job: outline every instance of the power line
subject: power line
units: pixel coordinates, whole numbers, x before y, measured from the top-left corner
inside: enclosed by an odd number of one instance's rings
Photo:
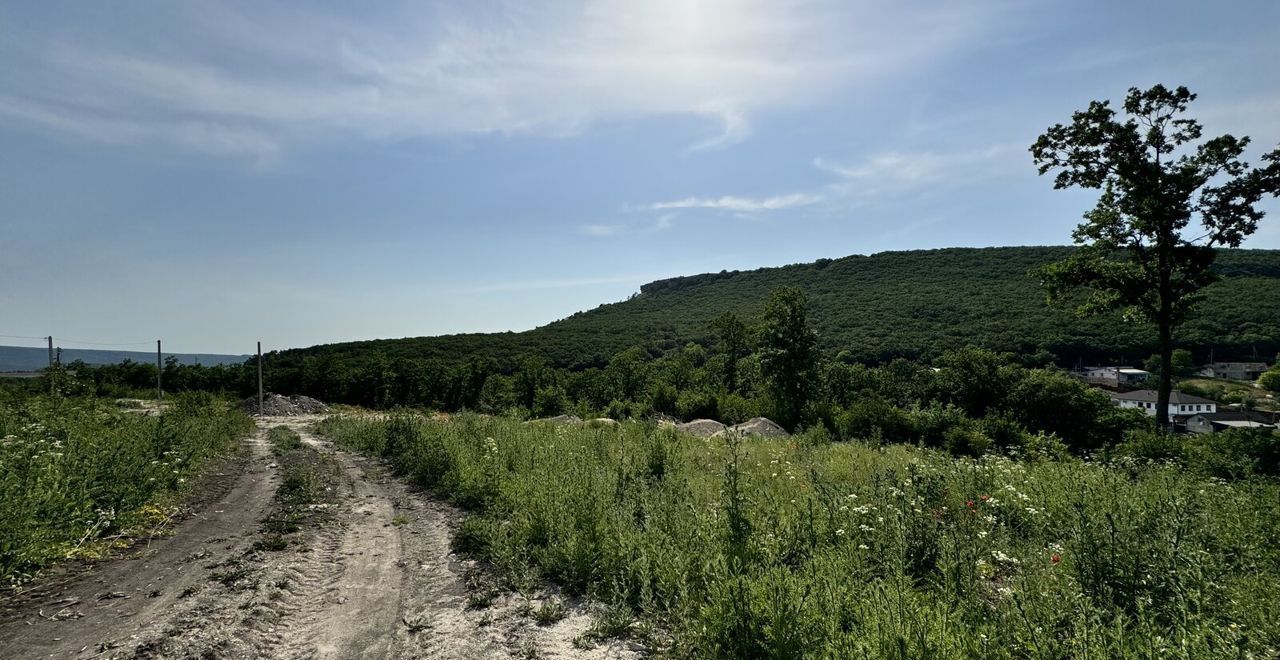
[[[155,341],[153,340],[137,342],[112,343],[83,341],[71,339],[65,339],[55,336],[56,341],[61,344],[76,344],[94,346],[104,346],[108,347],[121,346],[134,346],[149,345]]]

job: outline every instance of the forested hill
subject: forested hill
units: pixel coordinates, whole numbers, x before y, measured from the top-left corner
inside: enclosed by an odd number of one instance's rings
[[[343,343],[280,352],[271,359],[277,369],[298,366],[305,357],[319,358],[329,368],[365,366],[372,361],[437,360],[450,363],[474,357],[493,358],[505,369],[526,355],[541,355],[558,367],[602,366],[613,353],[638,344],[655,353],[710,337],[709,322],[723,312],[732,311],[750,323],[757,319],[768,296],[777,287],[790,285],[802,288],[809,298],[812,322],[825,349],[848,360],[876,363],[899,357],[927,359],[945,350],[971,345],[1026,354],[1043,350],[1053,353],[1060,363],[1138,361],[1154,351],[1154,335],[1139,326],[1124,323],[1118,315],[1081,319],[1068,309],[1046,308],[1043,292],[1027,271],[1070,254],[1071,247],[1009,247],[889,252],[780,267],[689,276],[652,282],[627,301],[604,305],[536,329],[518,333],[472,334]],[[1201,358],[1213,347],[1216,359],[1274,356],[1280,348],[1280,250],[1234,250],[1221,252],[1216,266],[1224,278],[1209,288],[1198,316],[1183,327],[1178,340]]]

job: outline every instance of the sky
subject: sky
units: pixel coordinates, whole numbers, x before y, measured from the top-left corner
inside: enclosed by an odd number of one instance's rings
[[[551,2],[121,2],[0,1],[0,343],[39,345],[19,338],[52,335],[67,347],[164,341],[167,351],[242,353],[346,340],[527,329],[627,296],[652,279],[888,251],[958,246],[1066,244],[1095,191],[1057,191],[1037,173],[1027,149],[1040,132],[1096,99],[1120,100],[1130,86],[1185,85],[1200,95],[1190,110],[1211,134],[1252,136],[1251,163],[1280,139],[1280,2],[993,2],[687,0]],[[1269,216],[1245,246],[1280,249],[1280,205],[1268,201]]]

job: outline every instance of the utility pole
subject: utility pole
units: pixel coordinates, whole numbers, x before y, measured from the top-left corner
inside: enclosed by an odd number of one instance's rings
[[[54,365],[54,354],[53,339],[52,335],[47,337],[48,343],[48,365],[51,369]]]
[[[156,365],[157,369],[157,390],[158,400],[163,400],[162,375],[161,340],[157,339]]]
[[[55,379],[53,370],[54,364],[53,341],[53,337],[48,335],[48,349],[49,369],[47,373],[47,378],[49,382],[50,390],[51,395],[55,393]]]
[[[264,414],[263,410],[264,402],[263,379],[263,367],[261,346],[261,342],[257,341],[257,361],[258,383],[258,415]]]

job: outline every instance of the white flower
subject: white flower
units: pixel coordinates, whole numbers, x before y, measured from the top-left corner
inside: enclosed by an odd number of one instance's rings
[[[1016,564],[1020,563],[1017,559],[1006,554],[999,550],[993,550],[992,555],[995,560],[999,562],[1011,564]]]

